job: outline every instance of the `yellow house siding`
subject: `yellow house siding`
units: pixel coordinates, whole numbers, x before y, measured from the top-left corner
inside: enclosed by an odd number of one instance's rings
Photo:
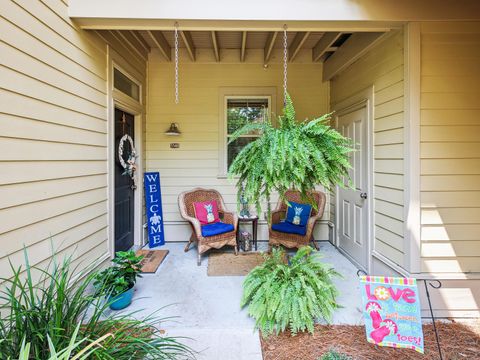
[[[63,254],[74,253],[75,263],[92,261],[107,253],[107,85],[106,44],[97,36],[78,29],[67,17],[67,4],[58,0],[32,1],[2,1],[2,16],[0,23],[0,179],[0,272],[3,277],[9,274],[8,256],[16,267],[24,262],[22,251],[24,244],[29,251],[31,263],[41,265],[48,261],[52,247]]]
[[[440,273],[480,272],[480,109],[478,100],[480,95],[480,23],[471,22],[451,23],[421,23],[421,142],[420,146],[421,176],[421,239],[422,271]]]
[[[404,129],[404,75],[403,32],[397,31],[372,49],[331,81],[331,102],[333,106],[338,103],[367,88],[374,86],[373,154],[374,188],[374,250],[400,266],[404,265],[404,193]]]
[[[146,166],[148,171],[161,171],[163,207],[166,229],[167,241],[183,241],[188,239],[190,229],[179,215],[177,198],[180,192],[196,187],[215,188],[221,192],[229,209],[236,210],[236,189],[233,182],[219,176],[221,172],[219,166],[219,136],[219,117],[223,118],[224,114],[219,112],[219,100],[220,88],[275,87],[277,108],[272,111],[280,115],[282,106],[282,67],[278,57],[270,63],[268,68],[264,70],[262,54],[249,52],[247,62],[240,64],[237,52],[222,50],[222,62],[216,63],[213,59],[213,52],[203,53],[201,48],[196,63],[189,62],[187,52],[181,52],[180,77],[180,104],[174,104],[174,64],[165,62],[158,51],[152,50],[149,59],[149,73],[146,134]],[[289,91],[295,103],[298,119],[311,118],[329,111],[328,83],[322,83],[322,65],[302,60],[308,58],[303,54],[298,56],[295,62],[289,64]],[[170,137],[163,134],[172,122],[177,122],[182,133],[180,137]],[[328,239],[326,223],[317,227],[317,239]],[[259,230],[259,239],[268,239],[265,224],[262,220]],[[181,148],[171,149],[169,145],[174,142],[179,143]],[[329,219],[328,208],[324,219]]]

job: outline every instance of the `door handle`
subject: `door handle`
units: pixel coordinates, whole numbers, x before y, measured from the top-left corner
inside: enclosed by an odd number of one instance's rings
[[[366,198],[368,197],[366,192],[362,192],[361,194],[360,192],[360,198],[364,199],[368,199]]]
[[[137,188],[137,186],[133,184],[132,186],[131,184],[131,190],[136,190]]]

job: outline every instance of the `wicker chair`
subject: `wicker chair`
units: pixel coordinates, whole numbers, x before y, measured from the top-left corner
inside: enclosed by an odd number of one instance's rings
[[[317,243],[316,245],[313,236],[313,231],[316,223],[323,215],[326,199],[324,192],[313,191],[312,194],[317,204],[317,211],[313,208],[307,224],[307,230],[305,235],[301,235],[281,232],[273,230],[270,225],[269,232],[269,247],[281,245],[290,248],[298,248],[302,246],[308,245],[311,240],[318,251]],[[284,201],[279,201],[274,211],[272,211],[271,224],[277,224],[286,217],[287,207]],[[302,202],[301,197],[299,192],[290,190],[285,193],[286,200],[300,203]]]
[[[219,192],[213,189],[209,189],[195,188],[195,189],[181,193],[178,199],[180,212],[182,217],[189,222],[192,228],[192,233],[188,243],[185,248],[186,253],[189,249],[191,244],[195,241],[197,245],[198,252],[197,265],[201,265],[201,255],[205,252],[212,248],[218,249],[226,245],[230,245],[234,247],[235,255],[238,253],[236,236],[238,223],[238,218],[235,213],[226,211],[225,204],[222,197]],[[202,202],[216,200],[221,221],[234,226],[234,230],[229,232],[207,237],[202,236],[201,225],[199,221],[195,217],[194,202]]]

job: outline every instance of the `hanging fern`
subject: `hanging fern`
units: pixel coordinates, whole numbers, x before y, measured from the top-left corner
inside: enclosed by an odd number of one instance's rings
[[[319,185],[329,189],[338,184],[342,187],[344,177],[348,178],[348,171],[350,167],[349,154],[353,150],[351,141],[329,126],[331,114],[326,114],[311,121],[296,122],[295,111],[291,97],[287,94],[286,104],[283,111],[283,115],[278,118],[278,128],[274,127],[270,120],[259,123],[249,123],[232,135],[230,142],[234,141],[242,135],[257,131],[261,132],[262,136],[245,146],[233,161],[229,169],[229,174],[231,178],[238,176],[237,189],[243,189],[243,195],[248,203],[255,204],[257,213],[261,214],[261,204],[264,199],[269,204],[270,195],[277,191],[283,201],[283,196],[288,189],[297,189],[305,200],[316,206],[315,202],[309,196],[309,192]],[[241,196],[240,190],[237,196]]]
[[[298,332],[306,330],[313,334],[315,319],[331,320],[333,312],[338,306],[335,300],[338,293],[332,281],[333,277],[340,276],[337,272],[318,261],[319,253],[308,246],[303,246],[290,260],[290,264],[285,264],[285,250],[278,248],[274,248],[271,255],[265,255],[265,262],[251,271],[244,280],[241,307],[248,305],[248,314],[256,319],[256,327],[260,329],[264,336],[284,331],[288,328],[294,335]]]

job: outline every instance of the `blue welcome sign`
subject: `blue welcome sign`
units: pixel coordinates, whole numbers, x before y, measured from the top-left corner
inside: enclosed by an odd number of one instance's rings
[[[164,229],[162,205],[161,197],[160,180],[159,172],[146,172],[144,175],[145,199],[146,209],[146,215],[148,227],[148,236],[150,248],[163,245],[165,244]]]

